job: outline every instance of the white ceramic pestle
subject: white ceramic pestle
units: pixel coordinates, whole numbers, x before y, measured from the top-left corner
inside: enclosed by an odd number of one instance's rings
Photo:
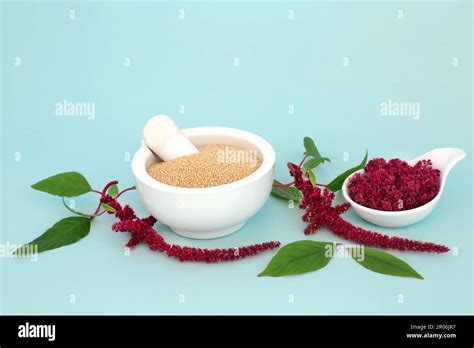
[[[157,155],[164,161],[169,161],[184,156],[194,154],[200,152],[193,144],[181,131],[173,120],[168,115],[158,115],[151,118],[145,125],[143,131],[143,138],[146,145]]]
[[[411,166],[422,159],[431,160],[433,167],[441,171],[440,180],[440,189],[437,195],[429,202],[419,207],[413,209],[401,211],[384,211],[368,208],[353,201],[348,194],[347,185],[352,176],[363,170],[354,173],[343,182],[342,193],[345,200],[350,203],[355,212],[363,219],[374,224],[386,227],[400,227],[409,225],[417,222],[429,215],[437,204],[443,192],[449,172],[458,162],[464,158],[466,154],[463,150],[456,148],[440,148],[428,152],[417,158],[407,161]]]

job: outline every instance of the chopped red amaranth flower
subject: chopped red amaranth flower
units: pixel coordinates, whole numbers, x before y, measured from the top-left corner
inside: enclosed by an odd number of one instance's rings
[[[411,166],[406,162],[399,159],[392,159],[388,161],[382,158],[377,158],[368,162],[363,172],[355,174],[350,180],[348,184],[348,194],[356,203],[369,208],[385,211],[397,211],[413,209],[423,205],[432,200],[438,194],[440,187],[440,171],[432,167],[431,160],[422,160]]]
[[[167,256],[175,258],[181,261],[189,261],[213,263],[225,261],[237,260],[260,253],[264,251],[280,247],[280,242],[274,241],[248,246],[222,249],[206,249],[169,244],[164,239],[152,226],[158,221],[152,216],[145,218],[138,218],[132,208],[127,205],[123,206],[114,198],[109,195],[104,194],[100,202],[106,204],[114,209],[114,212],[109,211],[108,214],[113,214],[120,220],[112,225],[112,230],[116,232],[127,232],[131,233],[131,237],[126,246],[132,248],[142,242],[146,243],[151,250],[155,250],[166,253]]]
[[[345,203],[333,206],[332,204],[335,194],[326,188],[322,189],[311,184],[310,180],[305,178],[299,166],[289,163],[290,173],[294,178],[295,187],[303,193],[303,198],[300,203],[299,208],[305,211],[302,218],[308,224],[304,231],[305,234],[313,234],[319,227],[323,225],[336,235],[350,241],[367,246],[408,251],[425,252],[444,253],[449,251],[448,247],[429,242],[425,242],[407,239],[394,236],[388,236],[377,232],[371,231],[355,226],[349,222],[344,220],[340,215],[350,208],[350,203]]]

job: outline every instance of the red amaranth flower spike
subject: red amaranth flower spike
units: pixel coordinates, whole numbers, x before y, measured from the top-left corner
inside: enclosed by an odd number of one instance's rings
[[[248,256],[255,255],[264,251],[280,247],[280,242],[274,241],[250,246],[222,249],[206,249],[174,245],[167,243],[164,239],[152,226],[158,221],[152,216],[142,219],[138,218],[132,208],[128,205],[122,206],[111,196],[104,194],[101,199],[101,203],[106,204],[114,209],[114,212],[107,212],[115,215],[120,221],[112,224],[112,230],[118,232],[131,232],[131,237],[126,246],[132,248],[142,242],[146,243],[150,249],[166,253],[167,256],[175,258],[181,261],[191,261],[213,263],[242,259]]]
[[[350,208],[350,203],[345,203],[334,206],[331,205],[334,198],[334,193],[325,188],[323,189],[313,186],[309,180],[305,179],[300,167],[293,164],[289,163],[290,174],[295,178],[294,183],[296,188],[302,192],[303,198],[300,203],[299,208],[305,211],[302,218],[309,225],[304,229],[305,234],[313,234],[317,228],[324,225],[336,235],[347,240],[360,244],[382,248],[406,251],[428,252],[443,253],[450,251],[448,247],[428,242],[423,242],[397,237],[391,237],[377,232],[369,231],[351,224],[339,216]]]

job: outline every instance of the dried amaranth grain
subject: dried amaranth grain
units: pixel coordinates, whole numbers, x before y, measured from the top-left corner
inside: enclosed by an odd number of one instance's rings
[[[199,146],[199,153],[178,158],[174,160],[165,162],[156,162],[146,169],[149,175],[158,181],[172,186],[192,188],[202,188],[216,186],[230,183],[245,178],[254,172],[260,167],[261,163],[256,150],[242,148],[237,146],[218,144]]]

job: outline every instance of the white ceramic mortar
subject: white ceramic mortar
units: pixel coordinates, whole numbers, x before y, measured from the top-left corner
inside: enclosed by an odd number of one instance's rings
[[[247,149],[256,149],[259,158],[262,162],[260,167],[252,174],[240,180],[228,184],[206,188],[185,188],[172,186],[159,182],[151,177],[146,170],[150,165],[160,159],[143,143],[134,156],[132,162],[132,170],[135,177],[137,190],[145,206],[154,217],[171,228],[175,233],[189,238],[206,239],[221,237],[237,231],[254,215],[262,208],[269,196],[272,188],[275,153],[271,145],[264,139],[252,133],[238,129],[222,127],[200,127],[185,129],[182,131],[197,147],[212,144],[221,144],[238,146]]]

